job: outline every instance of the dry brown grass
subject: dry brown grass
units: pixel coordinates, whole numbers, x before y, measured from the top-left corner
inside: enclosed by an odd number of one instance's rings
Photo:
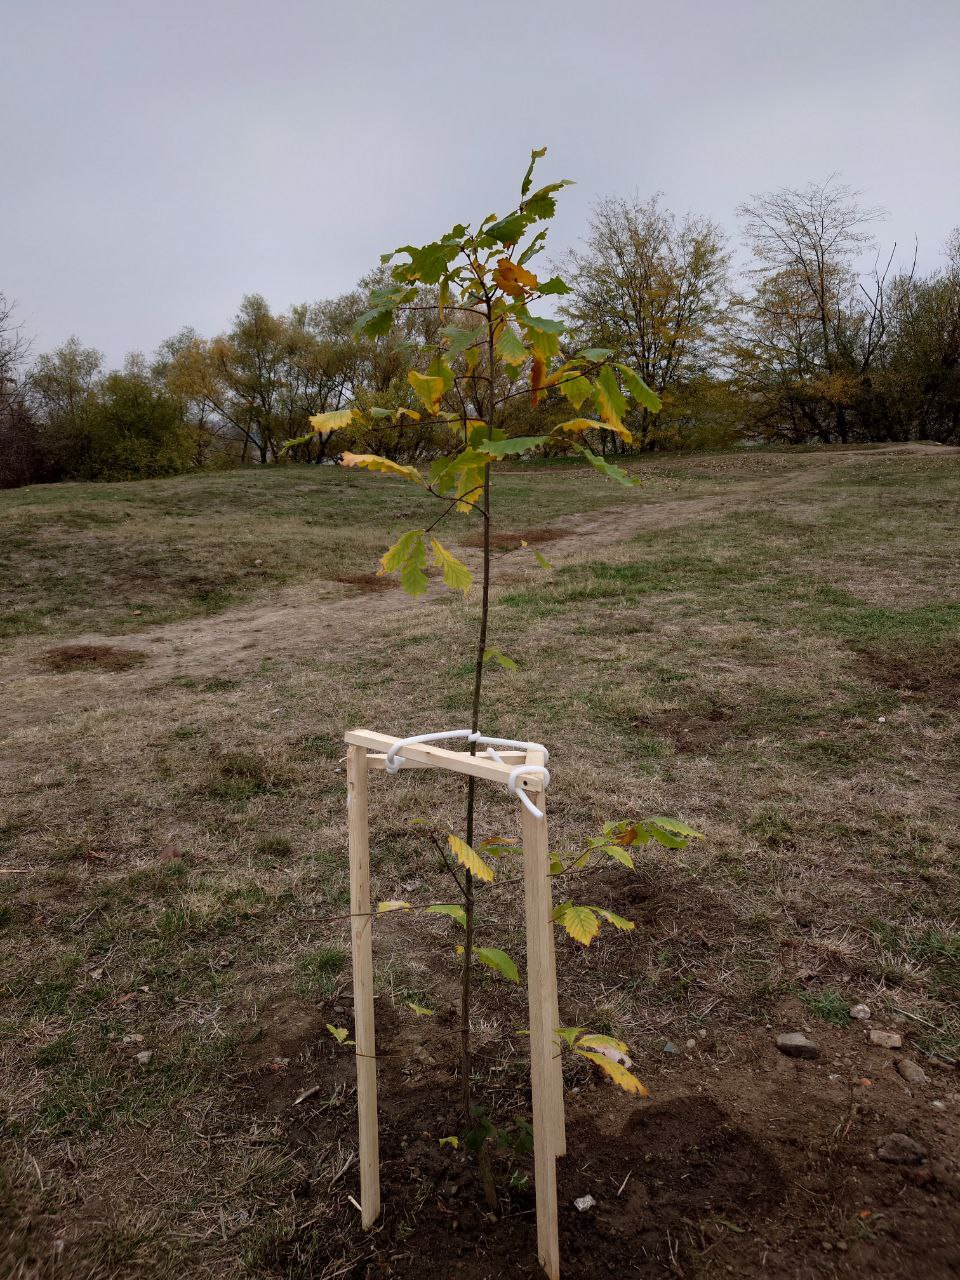
[[[12,639],[2,661],[10,674],[0,855],[1,940],[0,1056],[6,1099],[0,1205],[12,1227],[4,1263],[17,1280],[63,1273],[82,1280],[143,1276],[334,1275],[356,1245],[346,1193],[354,1190],[351,1063],[324,1032],[326,1022],[350,1023],[341,733],[360,723],[404,733],[461,720],[467,705],[474,604],[437,596],[409,607],[399,593],[320,600],[309,580],[231,611],[159,627],[146,618],[136,641],[148,658],[135,682],[77,668],[68,684],[30,666],[37,641]],[[938,685],[902,684],[895,666],[949,671],[960,623],[960,576],[943,548],[960,499],[953,459],[760,455],[658,462],[637,507],[570,517],[544,571],[518,550],[499,558],[493,637],[520,669],[489,672],[484,728],[547,741],[554,752],[550,807],[555,846],[573,850],[605,817],[656,812],[681,815],[708,836],[683,853],[643,852],[636,876],[610,866],[557,889],[610,906],[637,921],[634,935],[605,934],[587,951],[561,939],[562,1017],[629,1038],[643,1076],[657,1077],[663,1044],[707,1032],[702,1069],[708,1080],[744,1076],[744,1099],[768,1025],[805,1008],[818,1035],[835,1000],[865,999],[888,1017],[903,1009],[917,1050],[957,1055],[960,952],[956,808],[960,734]],[[377,972],[392,1088],[410,1091],[451,1059],[456,976],[449,927],[435,918],[393,916],[378,922]],[[435,900],[448,892],[423,829],[458,829],[461,787],[418,771],[372,782],[377,897]],[[496,1115],[524,1106],[523,993],[481,976],[476,1020],[482,1073]],[[506,868],[483,901],[483,937],[523,960],[516,886]],[[503,794],[482,791],[479,818],[483,832],[512,832],[517,811]],[[423,1123],[412,1104],[388,1123],[387,1153],[399,1160],[402,1126]],[[373,568],[379,531],[362,527],[354,553]],[[904,593],[879,606],[869,584],[879,570]],[[910,582],[938,583],[936,607],[910,596]],[[439,1124],[445,1122],[442,1077],[430,1077]],[[584,1072],[570,1077],[586,1099],[599,1096]],[[415,1019],[408,999],[437,1009],[436,1019]],[[322,1087],[307,1109],[292,1100],[313,1083]],[[522,506],[536,478],[514,482]]]

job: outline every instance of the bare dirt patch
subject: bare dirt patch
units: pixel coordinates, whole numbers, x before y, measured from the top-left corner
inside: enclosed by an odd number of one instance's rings
[[[332,580],[343,585],[352,586],[365,593],[373,593],[389,591],[397,588],[399,584],[396,578],[372,573],[365,574],[341,575],[336,577]]]
[[[518,531],[494,532],[491,536],[491,546],[498,550],[517,550],[525,543],[529,545],[539,545],[569,537],[568,530],[557,528],[543,527]],[[463,546],[482,547],[484,543],[482,531],[459,540]]]
[[[930,701],[951,707],[960,706],[960,650],[952,654],[937,654],[926,659],[867,652],[859,655],[858,667],[871,679],[894,690],[924,697]]]
[[[141,665],[147,661],[147,654],[142,651],[125,647],[105,644],[67,644],[44,651],[38,659],[38,664],[51,671],[62,672],[96,670],[115,672],[125,671]]]

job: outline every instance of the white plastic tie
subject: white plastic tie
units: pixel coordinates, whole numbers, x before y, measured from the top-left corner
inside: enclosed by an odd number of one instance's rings
[[[518,785],[521,777],[533,774],[542,777],[544,789],[549,785],[550,777],[549,770],[544,766],[532,764],[520,764],[511,771],[507,781],[508,790],[520,800],[535,818],[540,819],[544,816],[543,811],[536,806],[525,792]]]
[[[407,763],[402,754],[404,748],[411,745],[463,738],[476,745],[483,745],[487,748],[482,754],[490,757],[500,764],[505,763],[496,748],[536,751],[543,755],[544,761],[549,761],[549,751],[544,745],[537,742],[491,737],[466,729],[457,729],[409,736],[394,743],[386,753],[385,768],[388,773],[395,774]],[[519,800],[537,820],[543,818],[543,811],[534,804],[519,784],[522,777],[534,775],[543,779],[544,790],[550,783],[550,773],[544,764],[520,763],[512,769],[507,780],[507,790]]]
[[[466,729],[415,735],[399,740],[390,747],[386,755],[385,768],[388,773],[396,773],[406,762],[401,755],[403,747],[422,743],[426,743],[462,737],[469,739],[473,736],[470,729]]]

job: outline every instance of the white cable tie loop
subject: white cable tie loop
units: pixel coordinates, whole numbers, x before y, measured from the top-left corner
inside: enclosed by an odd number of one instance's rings
[[[507,781],[508,791],[518,798],[535,818],[542,819],[545,814],[530,799],[526,792],[517,786],[521,776],[534,774],[542,778],[544,790],[550,783],[550,772],[545,766],[530,764],[521,764],[512,769]]]
[[[545,760],[549,760],[549,751],[544,745],[534,742],[485,736],[477,731],[459,729],[413,735],[397,741],[388,749],[385,759],[385,768],[388,773],[395,774],[407,763],[402,754],[403,748],[412,745],[459,738],[465,738],[474,745],[485,744],[487,749],[481,753],[490,757],[500,764],[504,763],[496,747],[509,748],[541,752]],[[518,787],[519,778],[533,774],[542,778],[544,790],[550,783],[550,774],[545,765],[522,763],[512,769],[507,780],[508,791],[520,800],[535,818],[540,819],[544,817],[543,811],[534,804],[524,790]]]
[[[517,740],[487,736],[479,733],[472,733],[468,736],[470,741],[486,744],[490,746],[526,750],[534,750],[542,753],[545,761],[549,761],[549,750],[543,745],[537,742]]]
[[[402,749],[406,746],[454,738],[464,737],[471,739],[473,735],[469,729],[458,729],[460,730],[445,731],[415,735],[405,738],[394,743],[387,751],[385,763],[385,768],[388,773],[396,774],[405,762],[401,754]]]

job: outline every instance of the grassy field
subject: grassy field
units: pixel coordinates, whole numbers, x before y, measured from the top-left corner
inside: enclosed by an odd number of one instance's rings
[[[4,764],[0,823],[0,1057],[5,1099],[0,1144],[1,1277],[316,1276],[404,1274],[404,1241],[432,1244],[429,1207],[451,1176],[436,1164],[436,1138],[453,1131],[455,965],[449,928],[436,919],[387,917],[378,928],[379,1017],[388,1044],[385,1153],[403,1203],[371,1246],[354,1229],[352,1058],[324,1030],[350,1021],[342,732],[360,725],[401,733],[459,723],[467,713],[476,604],[432,591],[420,605],[368,578],[391,535],[423,520],[421,498],[400,483],[328,469],[284,468],[119,485],[61,485],[0,494]],[[620,868],[589,877],[593,899],[636,920],[634,935],[601,938],[589,950],[558,940],[562,1017],[623,1036],[655,1098],[706,1097],[767,1150],[787,1190],[763,1228],[714,1189],[709,1214],[677,1196],[664,1253],[648,1241],[634,1275],[802,1274],[773,1265],[801,1228],[842,1248],[849,1268],[812,1275],[909,1275],[897,1250],[920,1220],[861,1230],[849,1169],[903,1175],[870,1163],[874,1136],[909,1122],[932,1150],[955,1141],[960,1047],[960,452],[897,450],[713,455],[641,464],[645,485],[634,497],[575,467],[511,472],[496,497],[501,532],[532,535],[550,569],[509,538],[496,559],[493,641],[519,668],[489,671],[484,729],[550,744],[552,838],[570,851],[604,819],[656,812],[680,816],[707,836],[685,852],[643,852],[635,876]],[[441,895],[442,873],[426,832],[458,829],[460,788],[419,773],[374,780],[376,895],[383,898]],[[524,996],[489,975],[478,982],[478,1081],[497,1117],[524,1109]],[[934,1083],[911,1096],[847,1010],[865,999],[878,1026],[897,1028]],[[516,885],[496,883],[484,897],[483,939],[523,959]],[[803,1078],[780,1079],[772,1035],[801,1027],[830,1050]],[[569,1068],[578,1125],[598,1124],[613,1104],[588,1069]],[[519,1248],[530,1250],[527,1173],[503,1160]],[[502,795],[483,792],[479,822],[488,835],[516,828],[516,808]],[[838,1170],[828,1189],[785,1173],[797,1150]],[[750,1129],[750,1110],[795,1127],[781,1139]],[[851,1080],[875,1076],[872,1110],[851,1104]],[[960,1196],[952,1183],[941,1215],[960,1240]],[[471,526],[451,524],[450,542],[475,560]],[[417,1019],[410,1000],[438,1011]]]

